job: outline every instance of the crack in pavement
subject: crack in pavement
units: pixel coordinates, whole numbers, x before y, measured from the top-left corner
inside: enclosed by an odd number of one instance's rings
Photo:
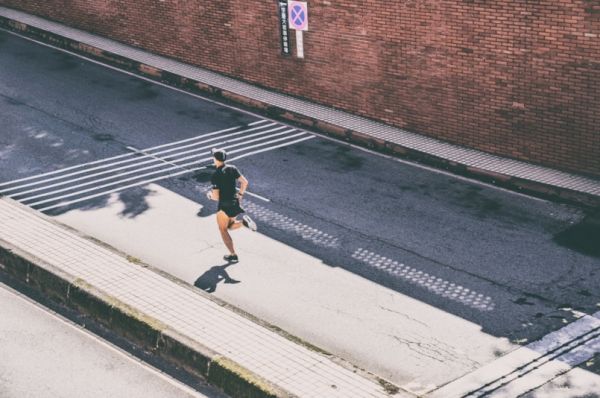
[[[389,335],[394,339],[400,343],[406,346],[410,350],[419,355],[432,359],[441,363],[445,363],[445,359],[451,359],[448,357],[443,357],[441,352],[436,347],[417,341],[413,341],[394,335]],[[426,349],[430,346],[428,350]],[[438,354],[437,356],[434,354]]]
[[[411,317],[405,313],[401,312],[379,305],[379,308],[385,311],[386,311],[400,315],[409,320],[417,323],[428,328],[430,327],[429,325],[416,319]]]
[[[451,361],[472,369],[480,365],[478,362],[470,360],[468,358],[457,356],[457,353],[449,347],[447,348],[442,348],[445,344],[436,339],[432,339],[440,345],[418,341],[410,340],[409,339],[394,335],[388,335],[392,338],[404,345],[416,354],[432,359],[443,364],[447,364],[447,361]]]

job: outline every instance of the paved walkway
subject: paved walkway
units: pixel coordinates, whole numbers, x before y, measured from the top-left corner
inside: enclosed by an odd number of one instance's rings
[[[495,175],[505,176],[600,198],[600,180],[593,179],[519,161],[501,157],[447,143],[431,138],[415,134],[361,117],[282,94],[270,91],[200,68],[189,65],[77,29],[4,7],[0,7],[0,16],[67,38],[145,65],[199,82],[255,101],[282,109],[352,131],[355,131],[365,136],[388,143],[396,144],[404,148],[444,160],[450,164],[456,164]]]
[[[0,243],[6,242],[41,260],[38,266],[47,267],[49,272],[69,275],[72,281],[81,280],[147,317],[158,322],[240,365],[292,394],[302,397],[338,397],[349,398],[384,397],[388,396],[381,385],[337,364],[327,357],[299,345],[264,327],[218,304],[192,288],[174,282],[149,269],[131,262],[127,258],[75,233],[45,216],[4,197],[0,202]]]

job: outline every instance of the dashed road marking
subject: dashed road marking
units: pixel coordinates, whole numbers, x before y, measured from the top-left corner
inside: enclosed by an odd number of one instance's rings
[[[358,248],[354,253],[352,257],[370,266],[385,272],[395,277],[401,278],[408,282],[424,288],[438,295],[460,303],[469,307],[482,311],[491,311],[496,307],[491,297],[470,289],[461,285],[443,279],[404,264],[397,261],[377,254],[362,248]]]
[[[319,246],[330,248],[337,248],[341,246],[338,238],[332,235],[298,221],[260,205],[251,202],[244,204],[244,208],[249,211],[256,220],[260,222],[282,230],[288,232],[294,233],[303,239],[311,242]]]

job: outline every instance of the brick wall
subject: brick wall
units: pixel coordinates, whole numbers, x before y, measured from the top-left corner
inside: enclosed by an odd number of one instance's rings
[[[247,0],[243,2],[206,0],[0,0],[0,4],[23,10],[144,48],[263,86],[375,119],[416,132],[493,153],[569,170],[600,176],[600,0],[309,0],[309,31],[304,34],[305,60],[280,55],[277,7],[276,0]]]

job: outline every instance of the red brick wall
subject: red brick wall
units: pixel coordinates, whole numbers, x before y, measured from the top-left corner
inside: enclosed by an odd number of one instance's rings
[[[304,34],[305,60],[280,56],[277,8],[275,0],[218,1],[214,0],[0,0],[0,4],[34,13],[260,85],[379,120],[412,131],[490,152],[546,165],[600,176],[600,0],[309,0],[309,31]]]

